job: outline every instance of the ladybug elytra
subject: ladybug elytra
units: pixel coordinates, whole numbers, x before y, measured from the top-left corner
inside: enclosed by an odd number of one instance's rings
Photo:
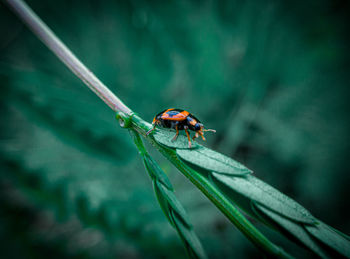
[[[166,128],[171,128],[176,130],[176,133],[172,141],[176,140],[179,134],[179,130],[185,130],[188,140],[189,144],[189,148],[191,148],[191,140],[190,135],[188,131],[189,130],[195,131],[195,136],[192,137],[193,141],[200,136],[205,140],[204,133],[206,131],[216,132],[215,130],[209,129],[204,129],[204,125],[193,115],[187,111],[181,109],[177,109],[171,108],[161,112],[155,116],[152,122],[153,128],[147,132],[147,135],[151,133],[157,127],[155,126],[160,126]]]

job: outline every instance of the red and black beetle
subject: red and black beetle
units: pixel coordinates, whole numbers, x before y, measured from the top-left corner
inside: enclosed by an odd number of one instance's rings
[[[195,136],[193,136],[193,141],[200,136],[205,140],[203,131],[207,131],[216,132],[215,130],[209,129],[204,129],[204,125],[194,116],[187,111],[181,109],[177,109],[171,108],[161,112],[155,116],[152,122],[153,128],[147,132],[147,135],[151,133],[155,129],[157,125],[162,127],[175,129],[176,133],[172,141],[175,141],[179,134],[179,130],[185,130],[188,140],[189,144],[189,148],[191,148],[191,142],[190,135],[188,131],[189,130],[195,131]]]

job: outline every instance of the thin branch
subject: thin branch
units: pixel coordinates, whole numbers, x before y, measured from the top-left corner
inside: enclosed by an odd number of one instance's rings
[[[246,220],[228,199],[222,194],[220,190],[207,179],[184,164],[175,153],[175,150],[168,149],[163,147],[155,141],[153,137],[145,136],[147,131],[150,129],[150,124],[135,115],[132,118],[132,127],[145,137],[186,176],[229,218],[254,244],[275,256],[289,258],[290,256],[281,249],[271,242],[265,237],[251,224]],[[21,0],[4,0],[13,10],[19,17],[44,43],[50,49],[94,92],[111,108],[115,111],[119,111],[129,115],[129,120],[131,120],[132,111],[125,105],[89,70],[77,59],[74,55],[55,35],[31,9]]]
[[[19,17],[37,36],[64,64],[68,66],[71,71],[77,76],[114,111],[120,111],[130,115],[132,112],[127,106],[104,85],[60,40],[51,30],[34,12],[26,3],[21,0],[4,0]]]

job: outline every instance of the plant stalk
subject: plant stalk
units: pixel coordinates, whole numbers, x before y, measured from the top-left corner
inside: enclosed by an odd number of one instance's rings
[[[66,46],[51,30],[34,12],[24,1],[20,0],[3,0],[13,11],[42,42],[77,76],[97,95],[114,111],[120,111],[130,115],[133,112],[115,95],[85,66]]]
[[[98,79],[65,45],[32,10],[26,3],[21,0],[4,0],[4,1],[47,47],[76,75],[96,94],[113,110],[117,112],[122,112],[130,116],[134,113]],[[290,256],[272,243],[266,238],[251,224],[240,213],[215,187],[208,183],[206,179],[195,176],[189,168],[184,168],[174,155],[160,148],[158,144],[150,137],[145,134],[150,127],[149,123],[136,116],[133,116],[133,127],[141,134],[145,137],[166,157],[196,185],[246,236],[259,247],[273,255],[285,258],[290,258]]]
[[[146,133],[151,126],[149,123],[145,122],[137,116],[133,114],[132,119],[133,127],[138,133],[142,135],[181,172],[199,189],[212,201],[241,232],[253,243],[261,250],[277,257],[289,259],[294,258],[281,248],[273,243],[267,238],[249,221],[241,213],[221,192],[217,187],[209,182],[209,180],[182,163],[173,151],[169,149],[160,146],[151,136],[147,136]]]

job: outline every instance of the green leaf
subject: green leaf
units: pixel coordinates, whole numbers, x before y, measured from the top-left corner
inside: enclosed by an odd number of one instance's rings
[[[291,258],[291,256],[282,249],[271,242],[250,223],[240,212],[231,201],[229,201],[213,183],[205,176],[189,166],[176,154],[176,150],[164,146],[155,141],[153,137],[150,136],[145,138],[154,146],[168,159],[187,177],[222,211],[231,221],[240,230],[256,245],[274,256],[285,258]],[[149,129],[149,127],[144,127],[144,121],[140,118],[136,116],[133,116],[133,125],[138,132],[144,135]],[[140,150],[142,142],[138,140],[138,134],[134,134],[135,143]],[[143,154],[144,150],[139,152]]]
[[[198,166],[209,171],[214,171],[218,173],[223,174],[239,176],[250,174],[252,171],[247,168],[241,164],[230,158],[224,155],[207,148],[200,146],[199,148],[193,149],[177,149],[176,152],[179,157],[183,160],[193,165]]]
[[[166,200],[168,204],[168,207],[172,210],[177,213],[179,217],[186,226],[190,228],[192,226],[188,218],[187,214],[185,210],[181,204],[175,196],[173,192],[169,190],[163,185],[157,181],[156,182],[155,184],[159,192],[159,193],[162,197],[162,199]]]
[[[171,148],[184,149],[189,149],[189,146],[187,136],[186,136],[179,134],[176,140],[172,142],[172,140],[176,133],[175,131],[168,129],[156,129],[156,130],[153,134],[154,139],[159,143],[166,146]],[[192,148],[190,149],[194,149],[200,146],[199,144],[194,141],[192,141]]]
[[[296,202],[276,189],[265,183],[260,180],[252,175],[248,175],[244,177],[233,177],[226,175],[219,174],[213,171],[212,176],[214,181],[220,185],[224,185],[229,188],[230,194],[232,190],[232,192],[237,193],[246,197],[258,203],[263,205],[271,210],[284,216],[303,223],[311,224],[315,223],[315,219],[306,209]]]
[[[266,208],[258,203],[253,202],[254,206],[256,206],[257,211],[259,211],[263,217],[265,216],[267,220],[269,220],[273,222],[286,231],[294,236],[298,240],[303,244],[309,248],[318,255],[323,258],[327,258],[328,257],[325,252],[318,244],[308,233],[305,229],[300,223],[292,221],[288,218],[286,218],[275,212]]]
[[[185,247],[188,253],[190,258],[207,258],[203,248],[198,238],[195,233],[192,229],[192,226],[189,220],[186,212],[180,203],[175,196],[173,192],[169,190],[160,182],[154,179],[153,184],[156,195],[163,211],[166,216],[171,224],[175,227],[185,245]]]
[[[320,223],[314,226],[305,226],[306,230],[313,236],[326,245],[335,250],[344,256],[348,258],[350,258],[350,246],[348,240],[344,238],[344,237],[340,235],[328,226],[322,222],[318,222]]]
[[[185,242],[187,251],[188,251],[189,257],[194,258],[207,258],[207,257],[201,244],[198,238],[193,231],[192,228],[188,228],[188,227],[182,224],[182,220],[178,219],[178,217],[176,214],[172,213],[171,215],[173,220],[175,223],[177,231],[179,232],[182,239]]]
[[[184,244],[189,256],[192,258],[206,258],[206,255],[197,236],[192,229],[192,226],[185,210],[174,194],[172,186],[166,175],[158,165],[148,153],[143,144],[141,137],[136,131],[131,129],[130,134],[143,159],[145,167],[150,175],[155,193],[161,207],[170,224],[176,229]]]
[[[171,183],[169,179],[164,172],[154,160],[151,156],[148,155],[148,153],[144,155],[144,163],[147,170],[152,178],[152,179],[156,179],[166,186],[168,189],[173,190],[172,184]]]
[[[175,227],[175,223],[171,217],[170,216],[170,210],[168,202],[162,191],[159,187],[158,181],[154,180],[152,182],[154,191],[155,193],[160,206],[163,212],[172,226]]]
[[[330,226],[328,226],[328,227],[338,234],[340,235],[347,240],[350,241],[350,236],[346,235],[347,234],[343,233],[340,231]]]

